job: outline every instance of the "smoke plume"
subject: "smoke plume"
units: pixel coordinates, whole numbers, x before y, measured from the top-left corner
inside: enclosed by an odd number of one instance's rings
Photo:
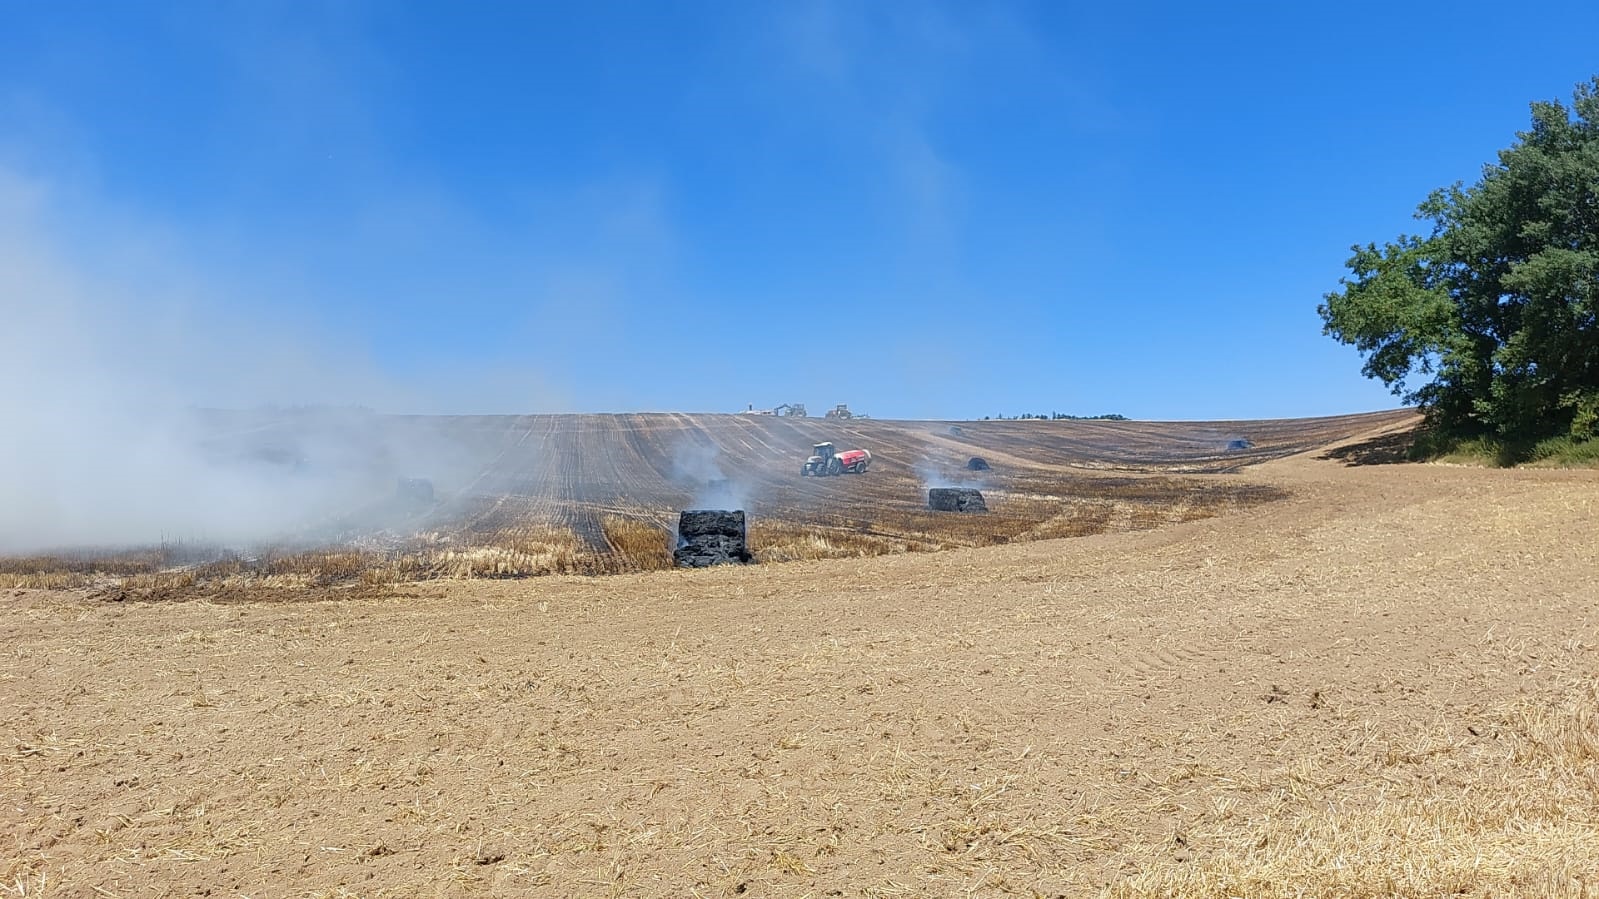
[[[935,488],[966,487],[984,489],[984,480],[980,475],[965,468],[963,462],[958,466],[954,464],[941,464],[930,459],[922,459],[912,467],[923,491]]]
[[[0,350],[0,509],[0,553],[190,541],[233,545],[335,531],[352,511],[377,509],[392,495],[397,476],[426,476],[448,484],[474,463],[461,449],[420,431],[385,426],[354,403],[403,403],[403,393],[348,347],[319,346],[317,322],[283,315],[271,297],[252,296],[248,286],[211,280],[152,229],[119,222],[92,232],[65,223],[46,185],[16,176],[0,164],[0,317],[10,338]],[[229,308],[251,311],[226,315],[216,298],[226,295]]]
[[[673,447],[671,474],[673,482],[692,493],[689,508],[715,510],[748,510],[753,496],[752,487],[741,479],[727,477],[719,463],[720,449],[713,444],[684,440]]]

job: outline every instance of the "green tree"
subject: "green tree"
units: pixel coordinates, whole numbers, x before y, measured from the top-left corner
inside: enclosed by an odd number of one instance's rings
[[[1429,237],[1404,235],[1385,245],[1354,246],[1340,290],[1327,294],[1319,309],[1328,335],[1361,351],[1365,375],[1382,380],[1408,403],[1421,405],[1440,432],[1453,437],[1489,436],[1513,444],[1565,433],[1582,440],[1599,437],[1599,76],[1577,87],[1571,107],[1553,101],[1532,104],[1532,124],[1469,188],[1458,184],[1433,192],[1415,214],[1432,225]]]

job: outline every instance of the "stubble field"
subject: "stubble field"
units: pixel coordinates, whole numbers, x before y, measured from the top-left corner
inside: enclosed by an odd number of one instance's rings
[[[799,419],[765,416],[669,414],[493,416],[248,415],[211,421],[209,443],[222,459],[247,462],[265,490],[295,491],[316,476],[329,478],[352,497],[316,527],[275,542],[220,551],[200,538],[111,552],[55,553],[0,560],[0,587],[96,587],[137,599],[389,584],[443,578],[516,578],[549,574],[605,574],[669,569],[678,511],[689,508],[738,508],[749,512],[752,550],[762,562],[850,558],[1146,529],[1248,508],[1280,498],[1279,489],[1234,476],[1246,467],[1376,428],[1414,421],[1410,412],[1311,419],[1239,422],[1012,421],[953,422]],[[874,454],[867,474],[803,478],[798,471],[813,444],[825,441]],[[982,488],[991,513],[980,517],[929,511],[927,488],[952,485]],[[436,489],[432,503],[406,503],[393,496],[396,476],[427,476]],[[974,456],[991,466],[982,472],[967,469]]]
[[[113,602],[89,588],[6,591],[0,669],[0,888],[16,895],[468,896],[1288,896],[1599,896],[1599,473],[1369,464],[1388,456],[1397,417],[1339,445],[1268,454],[1244,470],[1200,476],[1274,492],[1275,500],[1163,527],[950,550],[712,570],[397,584],[364,599],[358,590],[302,593],[302,601]],[[1063,476],[1094,459],[1059,459]]]

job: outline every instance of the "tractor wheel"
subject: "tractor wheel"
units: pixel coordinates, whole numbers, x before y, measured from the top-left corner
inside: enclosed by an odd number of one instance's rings
[[[835,476],[842,474],[842,464],[836,457],[829,462],[828,469],[828,474]]]

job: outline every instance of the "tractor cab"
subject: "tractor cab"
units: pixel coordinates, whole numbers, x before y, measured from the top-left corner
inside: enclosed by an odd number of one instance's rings
[[[801,476],[822,476],[831,473],[829,467],[835,460],[835,448],[831,441],[814,445],[812,454],[803,465],[801,471]]]

